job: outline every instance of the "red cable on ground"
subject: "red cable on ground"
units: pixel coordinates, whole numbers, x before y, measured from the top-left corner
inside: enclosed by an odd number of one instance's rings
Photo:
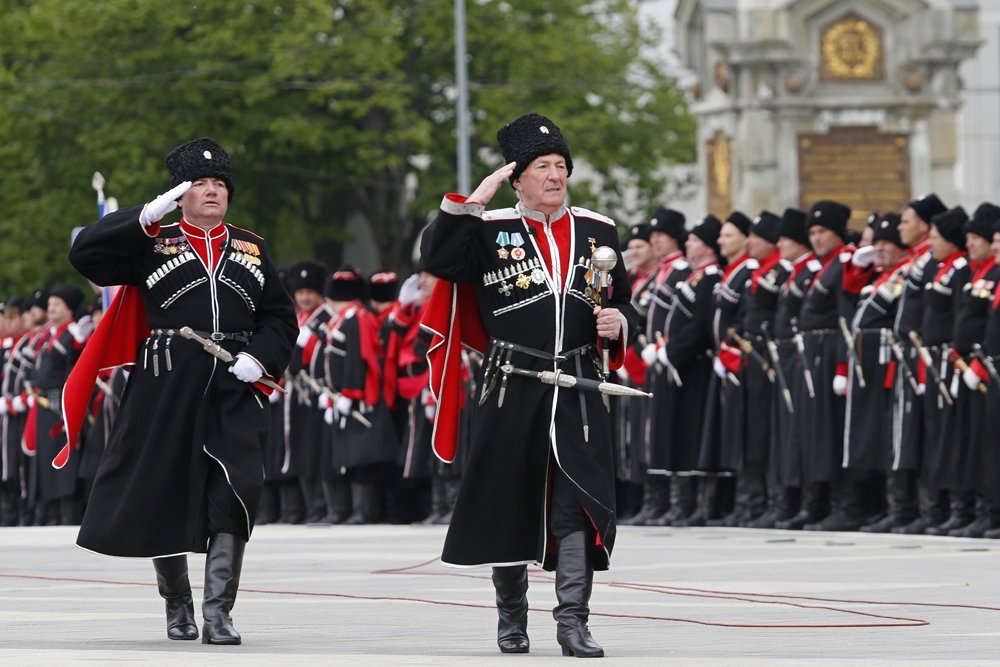
[[[850,623],[746,623],[711,621],[690,618],[604,612],[591,612],[591,616],[696,624],[715,627],[781,629],[807,628],[812,629],[835,628],[912,627],[930,625],[930,620],[873,613],[823,605],[804,604],[798,601],[864,605],[883,605],[970,609],[1000,612],[1000,607],[952,603],[862,600],[779,594],[739,592],[677,587],[663,585],[614,581],[594,583],[612,588],[622,588],[663,595],[739,601],[755,604],[779,605],[802,609],[820,610],[879,619],[886,622]],[[329,592],[242,588],[244,592],[271,595],[326,597],[359,600],[405,602],[487,609],[494,609],[496,605],[400,596],[378,596]],[[373,570],[371,574],[379,575],[440,576],[490,580],[488,575],[455,572],[422,572],[418,570],[439,561],[435,558],[409,566]],[[116,585],[155,586],[153,582],[118,581],[90,578],[0,573],[0,578],[7,578]],[[553,577],[533,570],[530,577],[537,581],[551,582]],[[531,611],[548,612],[548,609],[532,608]]]

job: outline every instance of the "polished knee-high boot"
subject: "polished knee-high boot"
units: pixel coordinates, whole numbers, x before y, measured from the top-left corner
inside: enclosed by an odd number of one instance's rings
[[[230,614],[235,602],[238,590],[246,541],[234,535],[227,533],[220,533],[211,537],[206,559],[203,610],[204,623],[202,633],[202,643],[210,644],[237,645],[241,643],[241,636],[234,628]]]
[[[553,612],[553,616],[558,623],[557,640],[561,647],[564,656],[589,657],[604,657],[604,650],[591,636],[587,623],[589,619],[589,602],[593,579],[593,570],[587,563],[585,536],[584,531],[577,531],[560,539],[556,576],[555,590],[558,603]]]
[[[493,567],[492,579],[496,590],[496,601],[498,612],[498,626],[497,643],[502,653],[529,653],[529,640],[527,634],[527,624],[528,606],[527,597],[528,581],[526,564],[515,566]]]
[[[153,559],[159,593],[165,600],[168,638],[174,640],[193,640],[198,638],[198,632],[194,615],[194,606],[188,574],[187,558],[184,554],[170,557]]]

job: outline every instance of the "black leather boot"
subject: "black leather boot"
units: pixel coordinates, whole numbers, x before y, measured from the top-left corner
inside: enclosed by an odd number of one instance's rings
[[[637,525],[641,526],[664,515],[669,510],[669,479],[659,476],[649,475],[644,485],[643,501],[640,510],[632,517],[620,522],[623,525]]]
[[[156,574],[159,594],[165,599],[168,638],[172,640],[194,640],[199,637],[195,619],[192,595],[188,574],[187,558],[184,554],[170,557],[152,559]]]
[[[445,525],[449,524],[453,514],[453,510],[456,503],[460,488],[461,482],[460,478],[451,477],[447,477],[443,479],[444,489],[444,507],[446,511],[435,521],[436,524]]]
[[[591,636],[587,623],[589,619],[589,601],[593,580],[593,569],[588,566],[584,531],[577,531],[560,539],[555,588],[558,604],[553,610],[553,616],[558,623],[557,640],[561,647],[564,656],[586,657],[604,657],[604,650]]]
[[[528,603],[527,598],[528,581],[526,565],[494,567],[492,578],[496,592],[496,603],[499,617],[498,624],[497,643],[502,653],[528,653],[530,645],[527,630]]]
[[[241,644],[241,637],[234,627],[230,616],[238,591],[243,558],[246,543],[240,537],[227,533],[219,533],[210,538],[208,553],[206,558],[203,615],[202,644],[235,645]]]

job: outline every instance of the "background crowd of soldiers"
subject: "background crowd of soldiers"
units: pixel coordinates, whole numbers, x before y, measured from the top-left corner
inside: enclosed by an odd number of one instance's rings
[[[819,201],[808,210],[762,211],[753,221],[737,210],[721,221],[710,214],[689,228],[682,213],[662,207],[623,240],[634,302],[645,322],[615,380],[653,393],[652,400],[615,401],[618,513],[625,524],[673,526],[713,525],[999,537],[1000,521],[1000,450],[989,434],[1000,431],[1000,313],[996,282],[1000,272],[1000,208],[985,202],[970,215],[930,194],[904,205],[901,213],[873,213],[861,235],[847,228],[852,210],[836,201]],[[427,342],[418,324],[436,279],[422,272],[401,281],[391,270],[366,276],[348,265],[332,273],[318,263],[302,262],[282,272],[297,309],[300,331],[292,362],[270,404],[272,426],[265,456],[266,482],[258,523],[447,523],[461,474],[461,458],[446,466],[430,450],[436,406],[428,389]],[[5,526],[77,524],[127,380],[127,369],[106,370],[98,384],[77,453],[58,471],[49,463],[65,442],[61,416],[61,388],[102,313],[99,299],[88,306],[82,289],[64,285],[5,302],[2,324],[2,399],[0,403],[0,523]],[[473,352],[463,356],[468,397],[461,421],[465,438],[472,415],[479,361]],[[170,364],[170,350],[146,349],[141,363]]]
[[[296,305],[300,327],[295,354],[281,383],[285,391],[270,395],[272,426],[265,448],[266,487],[256,523],[447,523],[457,490],[462,461],[446,466],[435,459],[430,444],[436,405],[427,388],[426,341],[419,327],[422,310],[435,281],[428,273],[415,274],[401,284],[395,272],[379,271],[367,277],[351,266],[330,273],[320,264],[305,262],[285,269],[283,277]],[[83,290],[64,284],[51,291],[39,290],[29,299],[11,298],[5,303],[2,331],[3,377],[0,422],[2,457],[0,520],[4,526],[77,524],[127,381],[127,368],[102,372],[78,448],[64,468],[56,470],[50,463],[66,441],[61,414],[61,389],[102,314],[100,303],[86,304]],[[147,345],[140,354],[142,364],[170,368],[170,346]],[[465,358],[470,393],[476,369],[471,358]]]
[[[903,206],[901,214],[875,212],[856,239],[848,228],[851,209],[835,201],[818,201],[807,211],[762,212],[753,220],[735,211],[723,222],[710,215],[688,230],[680,212],[659,208],[648,223],[633,227],[627,244],[632,265],[633,298],[645,320],[645,331],[631,349],[621,380],[654,392],[654,400],[624,405],[619,420],[620,510],[631,524],[687,526],[715,525],[982,537],[1000,537],[1000,449],[995,435],[1000,427],[1000,380],[995,367],[1000,350],[1000,298],[995,288],[1000,271],[1000,208],[985,202],[970,215],[960,207],[949,209],[932,193]]]

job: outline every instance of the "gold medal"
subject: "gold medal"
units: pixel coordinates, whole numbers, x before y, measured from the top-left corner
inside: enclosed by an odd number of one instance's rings
[[[518,288],[524,289],[528,289],[532,282],[529,276],[525,274],[519,274],[516,280],[516,284]]]
[[[503,247],[499,247],[497,251],[499,258],[504,260],[508,259],[510,254],[508,250]]]

